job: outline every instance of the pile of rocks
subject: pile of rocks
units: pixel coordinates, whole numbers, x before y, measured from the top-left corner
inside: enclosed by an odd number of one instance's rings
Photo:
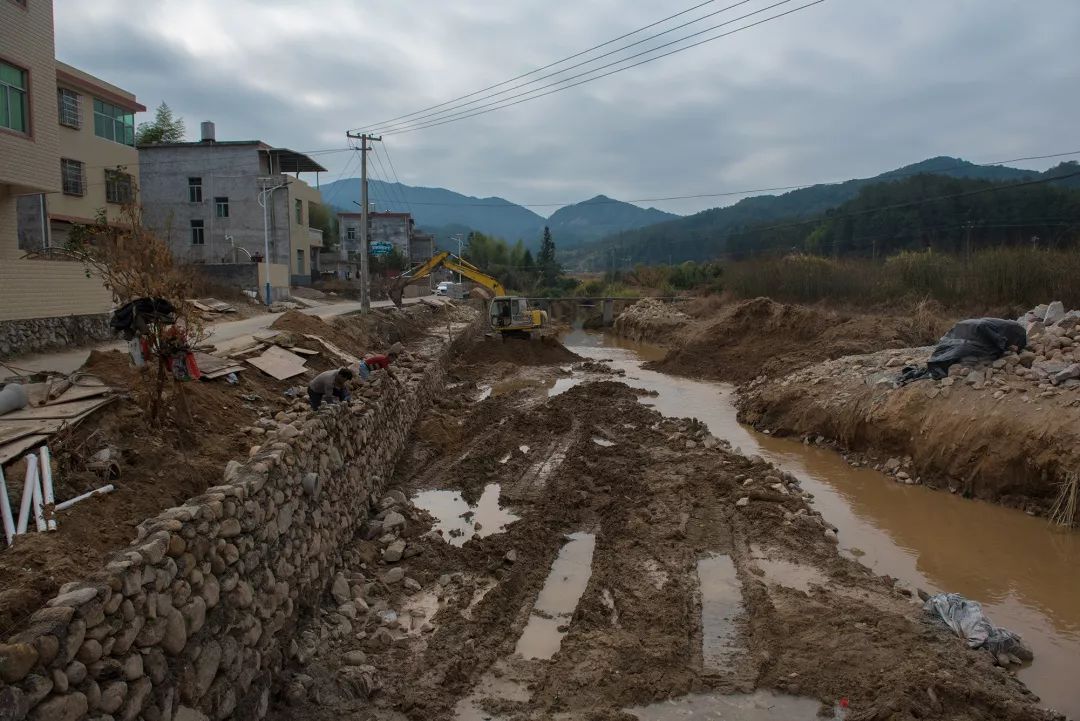
[[[797,501],[797,509],[785,508],[782,512],[783,526],[798,526],[822,533],[825,539],[831,543],[839,543],[838,528],[827,522],[821,514],[809,506],[813,501],[813,494],[803,489],[798,478],[790,472],[780,470],[757,455],[753,455],[748,458],[748,472],[733,477],[738,486],[737,492],[740,496],[735,503],[736,508],[743,509],[749,508],[757,501],[774,503],[790,500]]]
[[[916,381],[920,385],[933,384],[932,396],[949,395],[953,387],[961,386],[992,393],[997,400],[1016,393],[1024,402],[1067,394],[1072,397],[1080,394],[1080,310],[1065,311],[1060,301],[1036,307],[1018,319],[1028,330],[1028,346],[1018,352],[1009,351],[994,361],[961,362],[950,367],[948,377],[937,381]],[[852,380],[889,389],[895,388],[900,368],[925,364],[934,347],[882,351],[874,354],[843,357],[798,371],[780,382],[781,387],[799,384],[816,385],[826,380]],[[762,376],[748,385],[750,390],[764,385],[768,380]],[[850,395],[838,394],[836,401],[843,402]]]
[[[283,697],[291,706],[312,703],[318,705],[331,704],[346,698],[367,698],[381,687],[378,669],[369,659],[412,636],[433,632],[434,627],[429,621],[430,610],[401,600],[422,591],[421,583],[409,576],[403,562],[421,553],[421,545],[406,541],[406,528],[414,522],[414,511],[402,491],[394,490],[386,494],[378,505],[378,512],[363,524],[359,537],[378,546],[377,554],[367,543],[366,552],[345,551],[347,570],[336,573],[317,618],[290,642],[287,656],[305,671],[291,675],[284,685]],[[440,577],[436,596],[441,595],[443,587],[453,583],[453,576]]]

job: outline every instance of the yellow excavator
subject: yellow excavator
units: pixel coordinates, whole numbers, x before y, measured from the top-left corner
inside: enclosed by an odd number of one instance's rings
[[[503,337],[519,337],[538,338],[544,335],[550,328],[546,311],[528,307],[527,298],[507,295],[506,290],[499,281],[465,260],[447,251],[442,251],[431,258],[428,262],[393,279],[388,293],[395,305],[401,308],[404,289],[410,284],[418,282],[427,277],[435,270],[441,267],[459,274],[486,289],[490,295],[489,318],[491,329]]]

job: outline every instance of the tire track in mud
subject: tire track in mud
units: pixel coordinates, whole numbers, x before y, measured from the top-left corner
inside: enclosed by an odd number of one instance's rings
[[[810,697],[829,707],[842,694],[871,718],[1001,718],[1023,721],[1043,719],[1014,680],[995,671],[989,661],[923,621],[914,607],[887,582],[839,555],[792,479],[764,463],[704,444],[705,431],[691,422],[666,419],[638,403],[635,393],[620,383],[600,382],[580,385],[557,397],[527,404],[519,398],[493,398],[448,410],[464,416],[463,434],[419,463],[404,462],[395,481],[409,492],[435,487],[473,493],[491,483],[501,484],[520,519],[499,533],[452,546],[427,531],[431,519],[415,508],[402,508],[410,522],[403,536],[417,553],[401,561],[424,594],[432,591],[443,598],[428,634],[372,643],[388,627],[368,616],[361,639],[334,641],[325,653],[329,679],[349,648],[363,647],[383,689],[370,697],[283,710],[276,718],[470,719],[468,705],[482,717],[522,721],[557,717],[571,721],[625,721],[624,709],[701,692],[727,693],[769,689]],[[589,577],[570,616],[557,618],[561,644],[551,659],[524,659],[514,653],[569,533],[595,533]],[[732,642],[741,651],[722,669],[707,668],[703,657],[702,596],[697,563],[712,553],[729,557],[740,585],[743,614],[734,620]],[[800,589],[763,571],[765,557],[816,569],[815,582]],[[403,608],[413,596],[399,585],[375,584],[367,601],[371,607]],[[388,569],[377,561],[381,540],[357,541],[367,562],[356,574],[376,578]]]

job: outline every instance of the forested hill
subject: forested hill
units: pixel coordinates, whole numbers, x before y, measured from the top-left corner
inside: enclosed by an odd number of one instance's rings
[[[904,250],[932,249],[936,251],[961,253],[991,246],[1031,245],[1052,248],[1080,247],[1080,163],[1063,164],[1040,175],[1040,179],[1071,175],[1062,181],[1020,185],[1023,181],[998,182],[933,175],[920,175],[889,183],[880,183],[864,187],[857,197],[808,221],[771,222],[735,231],[726,239],[724,252],[727,257],[745,257],[763,253],[802,251],[815,254],[844,256],[883,257]]]
[[[664,263],[717,258],[733,250],[746,251],[745,235],[729,239],[730,235],[755,227],[810,219],[853,200],[869,187],[901,184],[910,191],[913,179],[930,175],[942,180],[955,180],[966,188],[981,187],[992,182],[1009,183],[1065,174],[1077,167],[1075,163],[1063,164],[1044,173],[1001,166],[980,166],[955,158],[942,156],[884,173],[871,179],[858,179],[830,185],[817,185],[774,196],[758,196],[744,199],[731,206],[707,210],[687,217],[617,234],[582,247],[565,259],[570,266],[603,270],[613,253],[625,263]],[[815,226],[804,225],[784,234],[785,240],[802,241],[799,233],[808,234]],[[1074,177],[1062,182],[1080,187],[1080,178]],[[950,222],[962,222],[969,219],[963,217]],[[927,188],[933,181],[924,182]]]
[[[560,248],[567,249],[621,231],[640,228],[680,217],[654,208],[642,208],[632,204],[611,199],[603,195],[599,195],[589,200],[560,208],[548,218],[547,223]]]

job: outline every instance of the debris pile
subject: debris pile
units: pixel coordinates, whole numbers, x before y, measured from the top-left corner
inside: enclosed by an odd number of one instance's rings
[[[653,298],[643,298],[623,311],[614,321],[614,331],[618,334],[633,340],[659,342],[671,337],[693,320],[673,305]]]
[[[949,367],[947,377],[929,381],[934,387],[930,397],[941,395],[947,398],[954,387],[967,387],[992,394],[995,399],[1018,397],[1024,403],[1064,395],[1074,403],[1080,389],[1080,311],[1065,312],[1057,302],[1046,306],[1039,306],[1017,320],[1027,327],[1028,345],[1023,349],[1006,351],[996,360],[962,360]],[[828,361],[793,373],[777,383],[782,387],[819,384],[826,380],[858,380],[867,385],[893,389],[903,369],[922,364],[931,353],[932,346],[882,351],[867,355],[850,356]],[[748,393],[768,383],[769,379],[762,374],[747,386]],[[835,400],[840,403],[850,398],[853,391],[840,391]]]

